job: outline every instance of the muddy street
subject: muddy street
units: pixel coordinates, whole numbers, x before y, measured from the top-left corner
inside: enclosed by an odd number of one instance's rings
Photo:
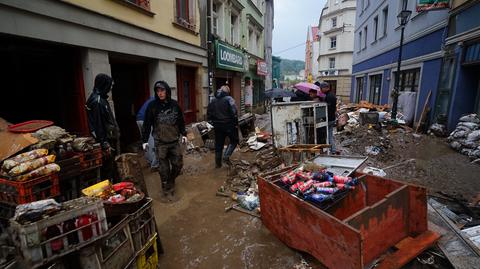
[[[161,268],[322,268],[320,264],[307,257],[309,267],[302,256],[298,252],[287,247],[266,229],[259,218],[254,217],[235,211],[224,212],[226,208],[233,202],[228,198],[215,196],[215,192],[223,183],[227,175],[227,168],[214,169],[213,153],[202,154],[186,155],[184,159],[185,163],[184,174],[177,178],[176,188],[181,199],[177,202],[166,204],[154,201],[155,214],[160,236],[165,252],[160,258],[159,264]],[[160,187],[158,174],[145,170],[145,176],[150,194],[155,200],[160,192]],[[236,152],[232,158],[238,158],[240,153]]]

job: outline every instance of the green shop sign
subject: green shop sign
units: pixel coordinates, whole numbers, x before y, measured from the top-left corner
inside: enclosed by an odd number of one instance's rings
[[[216,64],[217,68],[225,69],[240,72],[244,72],[245,68],[245,57],[243,52],[235,48],[217,40],[215,42],[216,60]]]

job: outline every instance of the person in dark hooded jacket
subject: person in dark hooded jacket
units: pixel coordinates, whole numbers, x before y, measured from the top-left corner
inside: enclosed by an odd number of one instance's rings
[[[238,134],[238,117],[234,99],[229,95],[230,91],[228,86],[224,84],[216,93],[215,97],[208,106],[207,111],[207,120],[213,124],[215,132],[215,167],[219,169],[222,165],[222,155],[224,146],[225,138],[228,137],[230,142],[223,156],[223,161],[229,164],[229,159],[233,152],[239,141]]]
[[[105,74],[100,73],[95,78],[93,91],[87,100],[86,105],[87,115],[90,132],[97,142],[101,143],[102,148],[106,149],[110,147],[110,143],[116,139],[118,134],[118,126],[108,101],[108,94],[113,85],[113,81],[111,77]]]
[[[146,109],[142,132],[143,148],[145,151],[150,133],[153,133],[156,155],[159,164],[158,169],[162,185],[162,197],[161,201],[166,202],[173,201],[177,199],[175,195],[174,187],[176,178],[180,173],[183,166],[183,158],[181,148],[179,143],[180,137],[183,144],[187,142],[183,112],[177,102],[171,98],[171,90],[168,84],[164,81],[157,81],[154,85],[154,93],[155,100],[151,102]]]

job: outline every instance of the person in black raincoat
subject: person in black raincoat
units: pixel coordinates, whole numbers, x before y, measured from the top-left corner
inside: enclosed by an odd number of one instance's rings
[[[162,185],[162,194],[160,202],[169,202],[177,200],[179,196],[175,196],[175,179],[180,173],[183,166],[183,160],[182,151],[179,142],[185,143],[187,142],[184,118],[182,110],[176,101],[171,98],[171,90],[168,84],[164,81],[157,81],[154,85],[154,94],[155,100],[149,104],[146,110],[143,126],[142,137],[143,141],[142,148],[146,150],[150,133],[154,136],[155,151],[158,163],[158,170]]]
[[[115,143],[118,135],[118,126],[108,101],[108,94],[113,86],[113,81],[111,77],[105,74],[100,73],[95,77],[94,88],[86,103],[86,108],[89,128],[92,135],[101,145],[103,149],[109,149],[112,142]]]
[[[230,90],[228,86],[224,84],[216,93],[215,97],[208,106],[207,111],[207,116],[208,122],[211,122],[214,127],[215,135],[215,168],[221,168],[222,164],[222,155],[224,146],[225,138],[228,137],[230,142],[223,156],[223,161],[228,164],[230,164],[230,157],[239,142],[238,129],[238,116],[235,101],[230,95]]]

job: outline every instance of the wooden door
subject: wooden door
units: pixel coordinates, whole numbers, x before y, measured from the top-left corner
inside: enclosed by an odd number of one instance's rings
[[[197,111],[196,106],[195,80],[195,68],[182,66],[177,66],[177,80],[178,98],[178,102],[184,114],[185,122],[187,124],[191,123],[196,121],[196,115]]]

